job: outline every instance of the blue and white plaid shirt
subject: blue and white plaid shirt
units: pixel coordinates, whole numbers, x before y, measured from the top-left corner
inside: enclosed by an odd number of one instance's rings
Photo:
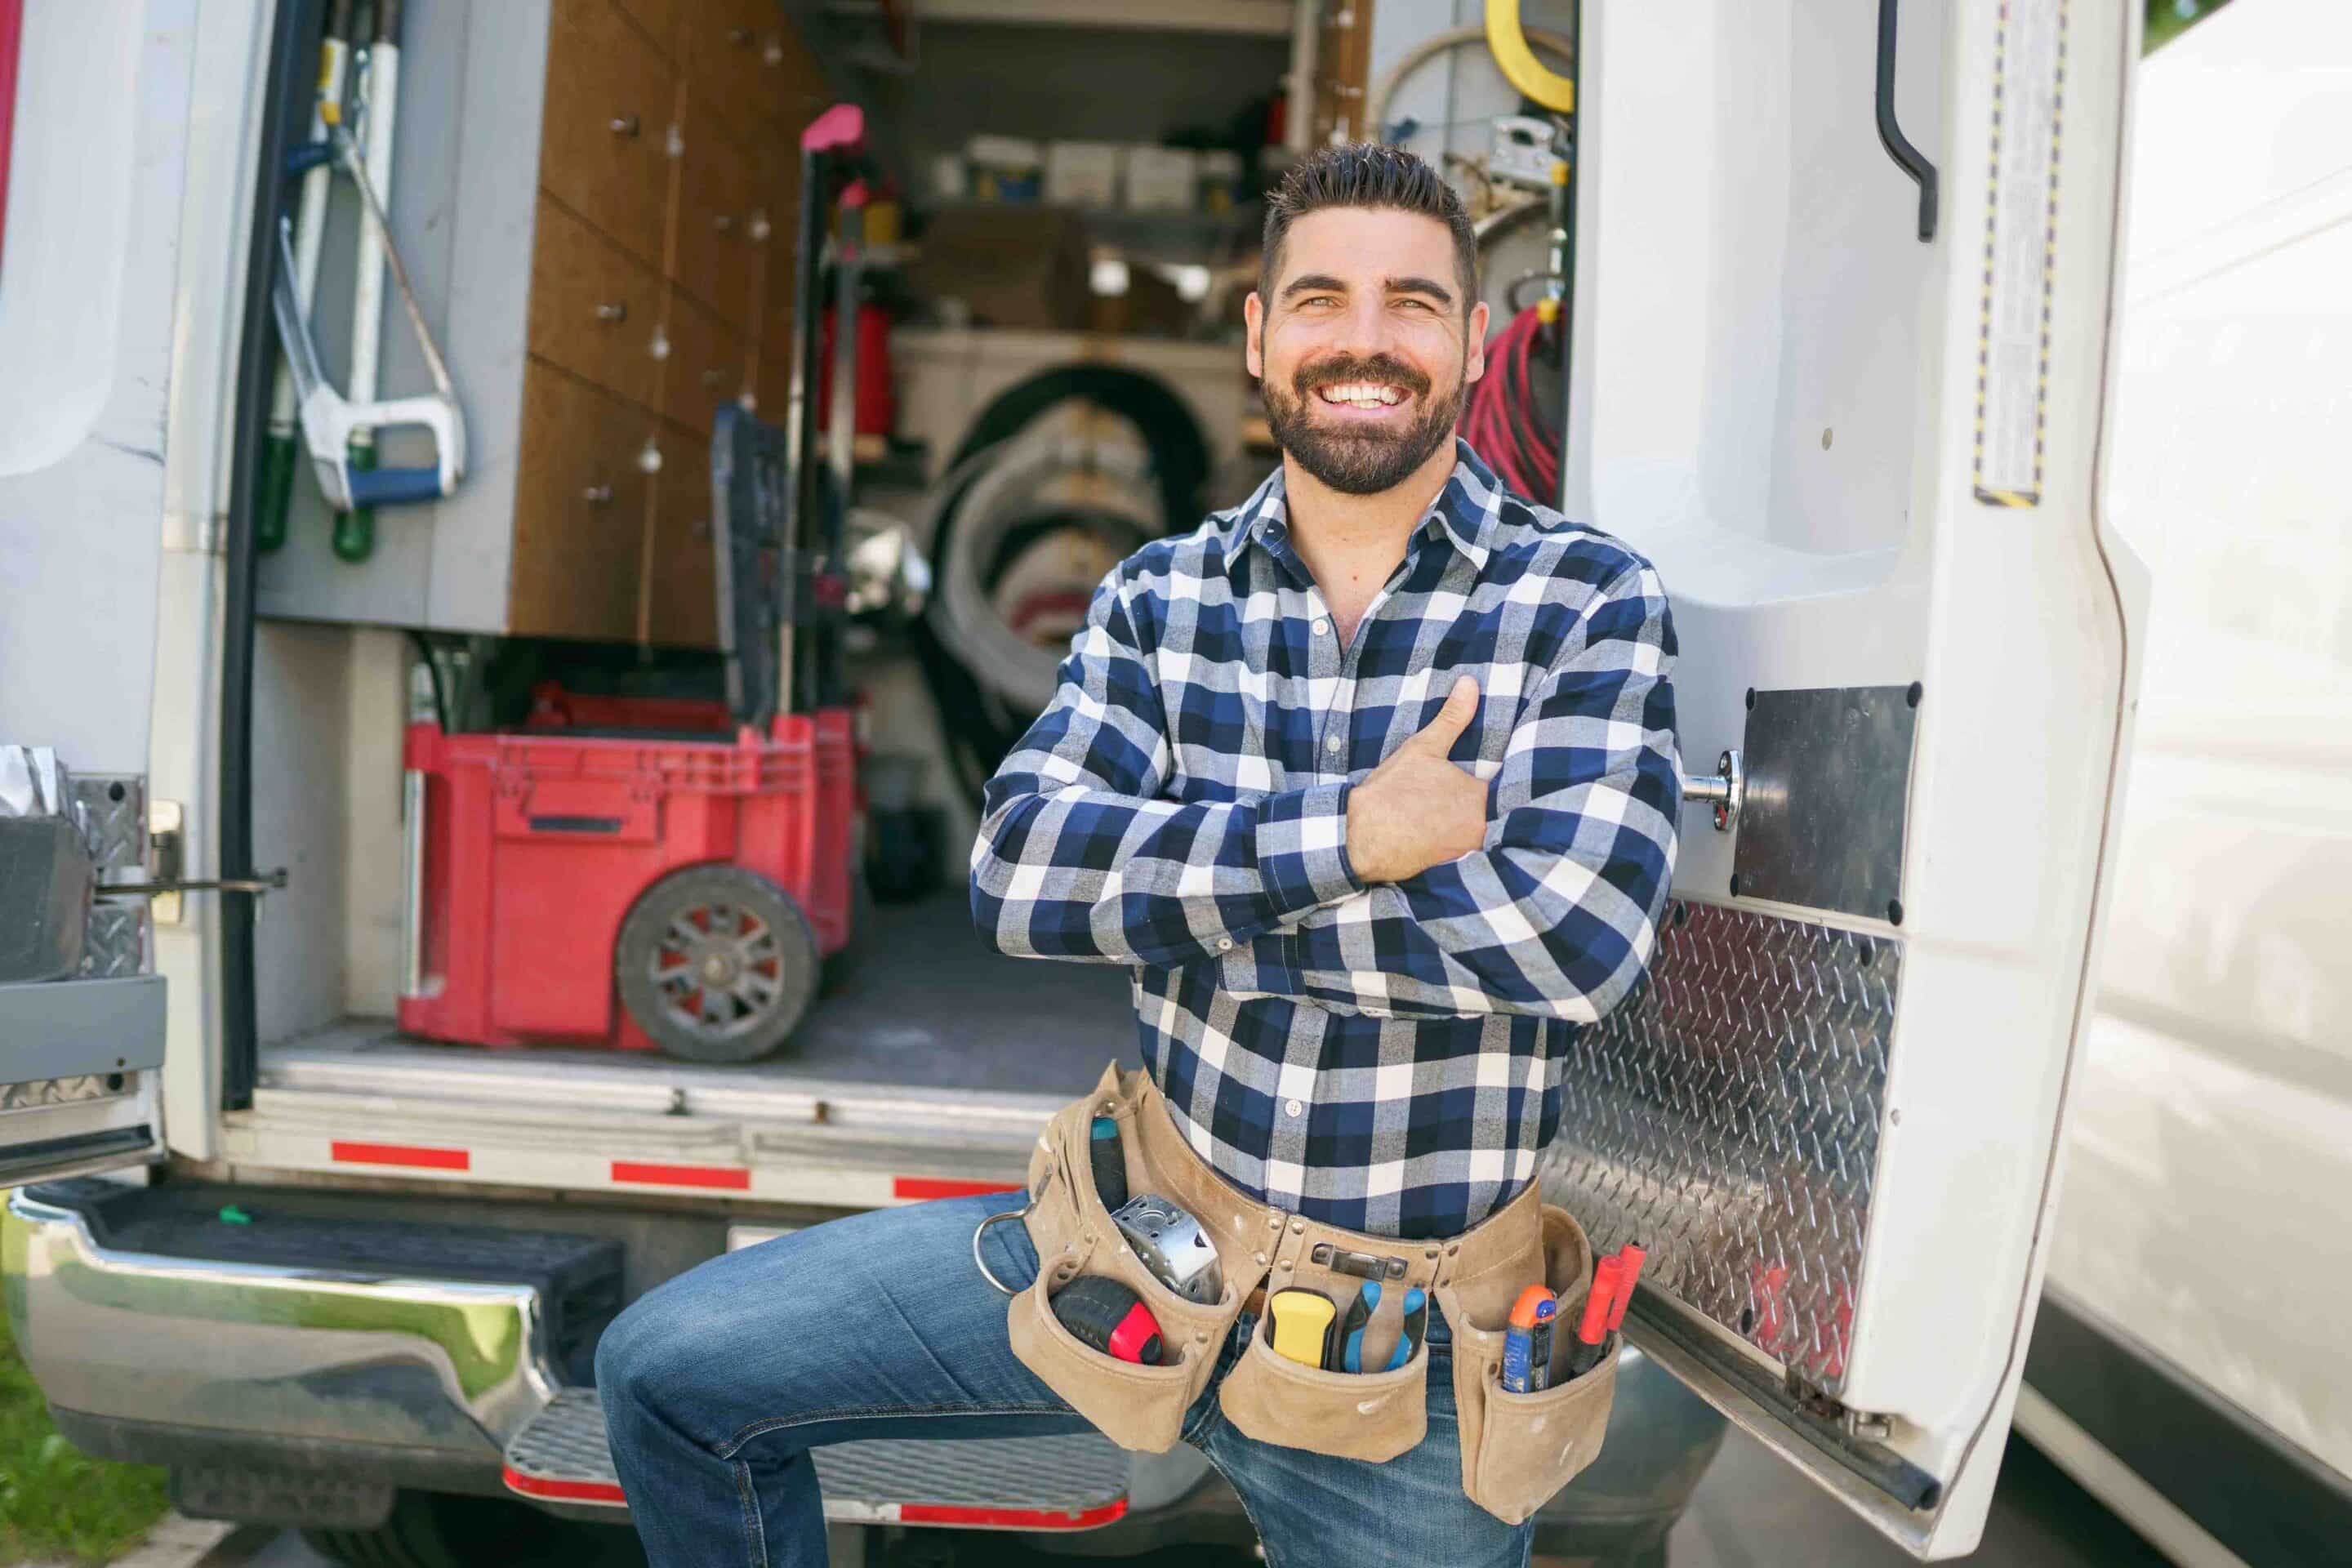
[[[1354,1230],[1417,1239],[1465,1231],[1520,1191],[1559,1125],[1560,1069],[1574,1032],[1623,998],[1643,972],[1672,879],[1680,790],[1669,672],[1676,644],[1655,570],[1616,539],[1515,498],[1465,444],[1453,474],[1344,650],[1313,577],[1289,542],[1280,468],[1244,505],[1137,552],[1102,582],[1060,672],[1058,694],[988,784],[970,885],[981,935],[1003,953],[1132,965],[1142,1058],[1192,1146],[1216,1170],[1259,1200]],[[1396,884],[1362,884],[1344,851],[1351,785],[1431,721],[1461,673],[1478,680],[1480,710],[1450,754],[1489,785],[1485,847]]]

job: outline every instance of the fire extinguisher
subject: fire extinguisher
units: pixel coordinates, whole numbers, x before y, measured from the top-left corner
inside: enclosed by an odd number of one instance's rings
[[[895,427],[896,405],[888,347],[890,320],[887,310],[871,300],[861,302],[856,319],[855,433],[859,436],[888,436]],[[820,429],[830,429],[835,328],[835,316],[828,311],[822,319],[821,338],[822,374],[818,383],[818,417]]]

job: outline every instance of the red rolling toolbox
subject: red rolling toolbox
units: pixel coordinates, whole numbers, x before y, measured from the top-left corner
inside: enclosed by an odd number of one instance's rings
[[[738,727],[726,703],[711,699],[606,695],[572,691],[556,681],[543,681],[531,688],[531,708],[522,727],[531,731],[616,730],[704,732],[725,735]]]
[[[842,525],[851,479],[847,439],[835,439],[833,472],[818,472],[814,398],[804,395],[814,368],[827,214],[858,155],[862,119],[847,106],[823,115],[803,137],[793,431],[767,426],[732,405],[718,410],[711,449],[714,537],[728,702],[583,698],[541,688],[523,731],[452,735],[428,721],[406,733],[405,902],[401,1027],[419,1037],[483,1045],[567,1044],[655,1050],[704,1061],[749,1061],[782,1045],[817,993],[825,958],[843,953],[854,932],[858,825],[854,703],[843,669]],[[845,311],[854,309],[860,200],[853,184],[840,195],[845,226],[832,260]],[[839,407],[854,407],[854,372],[838,368]]]
[[[788,1036],[818,988],[823,959],[848,944],[852,914],[855,766],[850,711],[779,716],[767,734],[747,728],[733,741],[654,740],[541,733],[444,734],[436,723],[412,725],[406,739],[414,901],[411,973],[398,1013],[403,1030],[426,1037],[488,1045],[564,1043],[666,1050],[697,1059],[739,1061],[765,1054]]]

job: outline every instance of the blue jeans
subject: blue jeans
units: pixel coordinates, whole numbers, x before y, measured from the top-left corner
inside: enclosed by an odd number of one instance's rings
[[[971,1238],[982,1218],[1020,1207],[1018,1192],[949,1199],[849,1216],[712,1259],[646,1294],[611,1325],[599,1346],[595,1365],[613,1453],[654,1568],[817,1568],[826,1561],[820,1492],[808,1448],[863,1438],[978,1438],[1081,1432],[1091,1428],[1012,1353],[1005,1300],[974,1268]],[[1358,1568],[1526,1568],[1534,1525],[1507,1526],[1464,1495],[1448,1337],[1440,1313],[1431,1311],[1427,1436],[1417,1447],[1382,1465],[1334,1458],[1251,1440],[1223,1422],[1216,1393],[1249,1340],[1251,1319],[1238,1321],[1209,1385],[1187,1415],[1184,1436],[1235,1489],[1276,1568],[1337,1563]],[[991,1226],[982,1243],[991,1269],[1010,1287],[1034,1279],[1038,1259],[1023,1225]]]

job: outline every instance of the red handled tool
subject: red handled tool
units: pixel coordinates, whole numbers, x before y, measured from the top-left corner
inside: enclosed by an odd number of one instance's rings
[[[1621,1264],[1621,1271],[1614,1301],[1610,1311],[1607,1327],[1612,1332],[1620,1330],[1646,1256],[1644,1248],[1637,1242],[1624,1246],[1617,1256]]]
[[[1119,1360],[1147,1365],[1160,1365],[1162,1346],[1160,1326],[1134,1291],[1118,1281],[1106,1277],[1086,1276],[1074,1281],[1052,1299],[1051,1306],[1055,1318],[1078,1341]]]
[[[1593,1281],[1577,1327],[1575,1342],[1570,1348],[1568,1367],[1570,1377],[1579,1376],[1598,1364],[1608,1332],[1608,1324],[1620,1285],[1622,1265],[1618,1256],[1604,1257],[1596,1266]]]

